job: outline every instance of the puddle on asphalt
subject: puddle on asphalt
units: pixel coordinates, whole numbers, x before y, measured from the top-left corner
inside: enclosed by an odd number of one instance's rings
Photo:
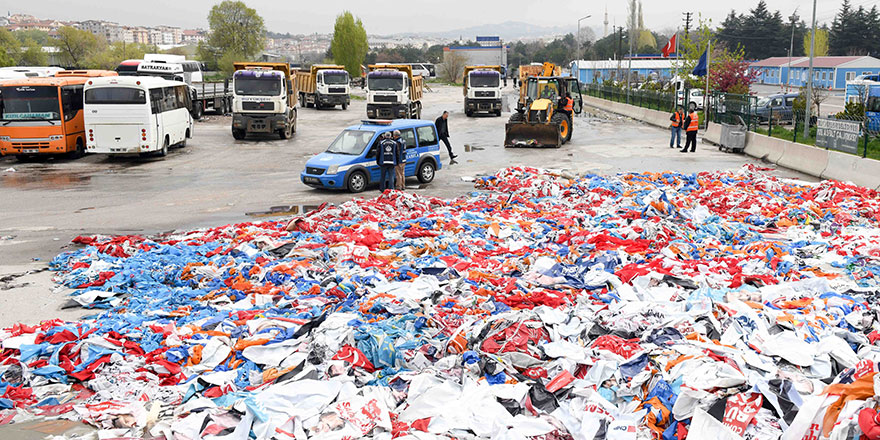
[[[321,205],[284,205],[271,207],[267,211],[247,212],[246,215],[253,217],[270,217],[294,215],[306,214],[306,213],[317,210]]]
[[[89,183],[92,178],[87,173],[48,169],[32,169],[27,169],[5,172],[0,171],[0,186],[5,187],[21,189],[66,189],[85,185]]]

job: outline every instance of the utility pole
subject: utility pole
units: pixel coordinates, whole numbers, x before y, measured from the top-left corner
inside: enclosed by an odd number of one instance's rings
[[[633,47],[634,43],[638,38],[639,29],[637,28],[636,11],[634,7],[630,12],[628,31],[629,33],[628,40],[629,38],[629,56],[627,72],[627,90],[626,101],[629,105],[631,90],[631,80],[632,60],[634,48]]]
[[[686,17],[684,18],[685,24],[685,38],[689,38],[689,29],[691,25],[693,12],[686,12],[682,14]]]
[[[815,47],[816,21],[816,0],[813,0],[812,21],[811,39],[808,78],[808,83],[805,109],[804,140],[809,139],[810,131],[810,127],[813,81],[813,67]]]
[[[620,70],[622,54],[621,50],[622,48],[622,26],[618,28],[618,45],[617,49],[616,58],[618,62],[617,73],[617,80],[619,81],[621,75]]]
[[[791,35],[791,41],[789,55],[788,70],[786,80],[786,87],[787,91],[790,87],[791,69],[794,36],[795,26],[795,20],[797,19],[797,15],[798,7],[790,17],[792,30]]]

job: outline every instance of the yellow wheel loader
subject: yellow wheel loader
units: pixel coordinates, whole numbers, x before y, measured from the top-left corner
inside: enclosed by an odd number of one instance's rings
[[[578,81],[574,78],[557,76],[533,76],[528,78],[522,88],[520,100],[516,112],[512,114],[506,126],[505,147],[551,147],[558,148],[571,139],[573,127],[572,116],[582,112],[583,105]],[[567,114],[560,105],[560,101],[567,95],[573,99],[572,115]]]

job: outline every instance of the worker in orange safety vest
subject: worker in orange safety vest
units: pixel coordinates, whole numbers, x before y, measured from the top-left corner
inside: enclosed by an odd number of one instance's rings
[[[688,152],[688,148],[690,147],[690,152],[695,152],[696,148],[697,134],[699,126],[699,117],[695,105],[691,104],[690,108],[690,112],[685,119],[683,124],[686,130],[686,143],[684,148],[680,152],[684,153]]]
[[[684,120],[684,108],[680,105],[678,105],[670,117],[670,132],[671,130],[670,148],[681,148],[681,131]]]

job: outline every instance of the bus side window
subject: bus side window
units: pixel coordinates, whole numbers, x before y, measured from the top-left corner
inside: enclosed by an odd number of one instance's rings
[[[175,89],[177,97],[177,109],[186,108],[190,108],[187,104],[187,91],[185,86],[176,86]]]
[[[164,110],[162,109],[164,98],[163,93],[161,88],[157,88],[155,89],[150,89],[149,92],[150,92],[151,108],[153,114],[159,114]]]

